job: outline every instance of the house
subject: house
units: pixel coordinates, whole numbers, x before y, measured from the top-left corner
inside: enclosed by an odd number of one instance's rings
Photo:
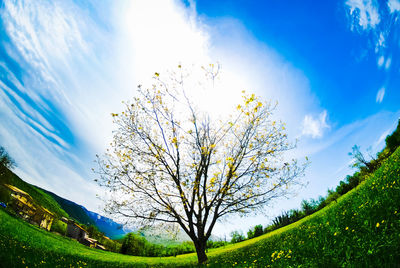
[[[82,244],[92,248],[97,248],[97,242],[99,242],[95,239],[88,237],[81,239],[79,242]]]
[[[89,237],[88,232],[75,222],[75,221],[62,217],[60,220],[66,223],[67,223],[67,236],[77,240],[80,243],[89,247],[94,248],[105,250],[107,249],[102,245],[95,239]]]
[[[50,231],[50,229],[54,219],[54,215],[49,211],[45,208],[41,206],[37,206],[36,212],[34,216],[33,217],[33,221],[39,225],[40,227]]]
[[[16,213],[26,220],[31,220],[35,214],[36,212],[36,208],[33,201],[32,197],[27,193],[16,187],[8,184],[4,184],[4,185],[11,193],[11,200],[10,202],[12,207]]]
[[[100,249],[106,251],[106,249],[103,245],[99,244],[97,244],[95,248],[98,249]]]
[[[54,215],[44,207],[35,204],[34,200],[29,194],[18,188],[12,185],[4,184],[4,185],[11,193],[11,206],[17,214],[19,214],[22,218],[47,230],[50,231],[51,226],[54,219]]]
[[[67,225],[67,236],[77,240],[80,242],[82,240],[89,237],[88,234],[88,232],[72,220],[68,220]]]

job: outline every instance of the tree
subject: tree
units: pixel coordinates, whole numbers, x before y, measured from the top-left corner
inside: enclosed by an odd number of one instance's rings
[[[247,233],[247,238],[249,239],[257,237],[263,234],[263,228],[261,224],[260,224],[258,225],[257,225],[250,229],[249,230]]]
[[[132,101],[125,103],[125,110],[121,113],[112,115],[117,126],[111,146],[103,156],[97,158],[100,176],[99,183],[109,189],[110,193],[106,208],[109,213],[129,218],[134,223],[141,226],[157,223],[177,225],[194,241],[199,263],[204,263],[207,259],[205,251],[207,242],[218,219],[231,214],[246,214],[259,211],[272,200],[288,194],[290,188],[304,172],[305,165],[298,164],[297,160],[283,161],[283,153],[295,147],[288,142],[284,124],[273,120],[271,115],[276,105],[264,102],[254,95],[246,95],[243,91],[243,103],[237,106],[235,111],[231,116],[217,120],[194,104],[186,88],[191,77],[179,65],[177,71],[162,79],[159,73],[155,73],[152,87],[146,88],[139,85],[137,95]],[[203,69],[206,81],[200,81],[202,87],[213,86],[219,73],[219,66],[211,65]]]
[[[371,173],[378,168],[379,164],[379,163],[376,158],[373,157],[371,153],[371,149],[370,148],[368,149],[369,161],[360,150],[360,146],[354,145],[352,148],[352,152],[348,153],[353,159],[353,164],[350,166],[361,169],[360,170],[360,171],[364,171],[364,170],[369,173]]]
[[[394,152],[400,144],[400,119],[399,119],[397,127],[395,131],[391,134],[387,136],[385,140],[386,144],[386,146],[388,149],[390,153],[390,154]]]
[[[0,175],[4,175],[6,169],[11,169],[15,166],[15,162],[14,161],[9,155],[5,149],[4,147],[0,146]]]
[[[231,232],[231,243],[237,243],[245,240],[245,236],[243,235],[242,231],[235,231]]]
[[[140,237],[139,235],[135,235],[134,233],[129,233],[124,237],[120,252],[123,254],[138,256],[144,256],[145,254],[146,245],[146,241],[144,237]]]

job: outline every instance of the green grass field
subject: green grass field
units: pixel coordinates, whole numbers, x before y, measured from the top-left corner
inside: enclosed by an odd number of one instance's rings
[[[253,239],[209,251],[209,266],[216,267],[340,267],[397,267],[400,262],[400,150],[398,150],[385,161],[379,169],[360,185],[324,209],[293,224]],[[0,209],[0,259],[5,267],[86,267],[137,267],[148,266],[152,267],[167,266],[175,267],[196,266],[196,254],[190,254],[164,258],[133,257],[90,249],[72,240],[39,229],[11,216]]]

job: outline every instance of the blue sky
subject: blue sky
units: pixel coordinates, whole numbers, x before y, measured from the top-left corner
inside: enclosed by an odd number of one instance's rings
[[[25,180],[45,188],[81,204],[94,211],[101,211],[101,202],[95,197],[103,192],[92,182],[96,175],[91,172],[95,155],[104,151],[112,136],[111,112],[122,110],[121,101],[131,98],[135,93],[136,85],[147,81],[155,71],[163,71],[178,63],[199,64],[219,61],[222,67],[224,77],[220,89],[210,98],[234,101],[242,89],[279,102],[276,116],[287,123],[290,139],[299,139],[298,146],[293,155],[300,158],[308,156],[312,162],[306,174],[307,187],[300,189],[294,198],[275,202],[267,211],[269,216],[232,218],[216,227],[215,234],[224,235],[235,229],[247,230],[251,225],[268,223],[269,219],[283,210],[298,207],[302,198],[319,197],[353,171],[349,168],[351,147],[356,143],[364,150],[369,146],[375,153],[384,146],[384,138],[394,130],[400,114],[400,54],[400,34],[399,30],[400,4],[398,0],[381,1],[363,0],[315,1],[74,1],[5,1],[0,2],[0,142],[15,159],[18,165],[15,171]]]

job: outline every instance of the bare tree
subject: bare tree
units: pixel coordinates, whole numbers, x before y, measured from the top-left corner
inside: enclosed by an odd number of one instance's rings
[[[196,106],[189,97],[185,82],[189,78],[179,65],[177,71],[162,79],[157,72],[154,76],[154,84],[150,89],[138,86],[138,96],[126,104],[123,113],[112,115],[117,126],[111,146],[103,156],[97,158],[100,176],[99,183],[109,189],[111,193],[106,206],[107,211],[130,219],[138,225],[146,225],[156,223],[178,224],[194,243],[197,253],[199,263],[207,262],[206,244],[218,219],[231,214],[245,214],[261,211],[271,200],[286,195],[291,187],[304,172],[305,164],[298,164],[296,160],[283,162],[283,153],[293,148],[288,142],[284,124],[273,120],[271,114],[275,108],[273,104],[260,101],[254,94],[248,96],[243,92],[243,103],[237,106],[233,114],[225,120],[216,120]],[[212,86],[219,72],[219,66],[211,65],[203,69],[207,83],[202,86]]]
[[[352,152],[348,153],[353,159],[353,164],[352,162],[351,167],[358,168],[361,170],[365,169],[366,171],[370,173],[374,171],[379,165],[379,163],[376,158],[372,155],[371,150],[373,149],[369,148],[367,149],[368,155],[368,160],[365,156],[360,150],[360,146],[354,145],[352,148]]]

